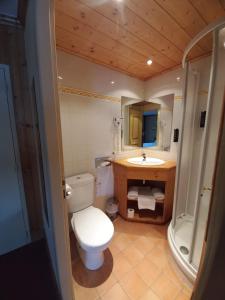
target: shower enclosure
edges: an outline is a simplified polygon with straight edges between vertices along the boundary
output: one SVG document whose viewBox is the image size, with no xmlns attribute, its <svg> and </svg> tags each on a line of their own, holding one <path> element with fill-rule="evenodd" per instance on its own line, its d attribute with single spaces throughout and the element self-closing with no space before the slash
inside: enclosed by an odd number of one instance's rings
<svg viewBox="0 0 225 300">
<path fill-rule="evenodd" d="M 173 217 L 168 229 L 168 239 L 171 250 L 178 264 L 190 279 L 195 280 L 199 265 L 207 223 L 212 188 L 221 118 L 221 114 L 224 103 L 225 71 L 225 17 L 209 25 L 192 40 L 185 51 L 183 59 L 183 66 L 185 75 L 184 82 L 183 116 L 179 154 L 178 157 L 176 183 L 173 213 Z M 208 56 L 194 62 L 190 60 L 192 52 L 196 51 L 197 47 L 211 44 Z"/>
</svg>

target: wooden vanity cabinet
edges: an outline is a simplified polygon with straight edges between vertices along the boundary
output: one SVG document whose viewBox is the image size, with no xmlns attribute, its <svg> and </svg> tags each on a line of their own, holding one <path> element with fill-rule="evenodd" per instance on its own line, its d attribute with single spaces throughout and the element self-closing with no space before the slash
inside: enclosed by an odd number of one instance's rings
<svg viewBox="0 0 225 300">
<path fill-rule="evenodd" d="M 140 166 L 128 163 L 126 160 L 113 161 L 114 180 L 115 196 L 119 204 L 119 212 L 122 217 L 127 220 L 132 221 L 152 223 L 159 224 L 163 224 L 167 222 L 171 219 L 172 213 L 174 190 L 175 178 L 176 164 L 172 161 L 168 161 L 164 164 L 159 166 Z M 144 181 L 145 185 L 158 186 L 162 187 L 165 193 L 165 199 L 162 201 L 156 201 L 156 209 L 154 212 L 147 210 L 138 210 L 137 201 L 131 201 L 127 199 L 128 189 L 128 185 L 142 185 Z M 134 218 L 127 218 L 127 211 L 128 207 L 135 209 L 135 214 Z"/>
</svg>

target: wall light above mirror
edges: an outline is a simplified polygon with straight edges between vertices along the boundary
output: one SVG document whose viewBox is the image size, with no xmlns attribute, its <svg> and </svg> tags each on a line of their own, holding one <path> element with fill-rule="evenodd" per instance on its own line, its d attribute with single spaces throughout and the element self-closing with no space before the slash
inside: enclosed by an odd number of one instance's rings
<svg viewBox="0 0 225 300">
<path fill-rule="evenodd" d="M 121 140 L 122 150 L 126 150 L 138 148 L 149 148 L 153 150 L 169 151 L 171 143 L 171 136 L 173 116 L 174 94 L 170 94 L 168 95 L 148 100 L 144 100 L 124 97 L 122 97 L 121 102 L 121 108 L 122 120 L 123 120 L 121 128 Z"/>
</svg>

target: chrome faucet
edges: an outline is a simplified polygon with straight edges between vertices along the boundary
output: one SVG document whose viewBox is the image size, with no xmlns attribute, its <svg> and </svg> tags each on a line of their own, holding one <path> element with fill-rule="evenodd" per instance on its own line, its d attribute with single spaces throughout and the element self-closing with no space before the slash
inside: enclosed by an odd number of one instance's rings
<svg viewBox="0 0 225 300">
<path fill-rule="evenodd" d="M 143 160 L 144 161 L 146 161 L 146 154 L 144 153 L 142 154 Z"/>
</svg>

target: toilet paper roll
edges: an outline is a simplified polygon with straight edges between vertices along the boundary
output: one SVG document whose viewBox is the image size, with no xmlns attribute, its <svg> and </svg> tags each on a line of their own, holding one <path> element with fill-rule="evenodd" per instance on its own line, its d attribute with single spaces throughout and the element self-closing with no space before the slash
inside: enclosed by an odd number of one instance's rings
<svg viewBox="0 0 225 300">
<path fill-rule="evenodd" d="M 131 208 L 128 208 L 127 210 L 127 214 L 128 218 L 134 218 L 134 214 L 135 210 Z"/>
</svg>

